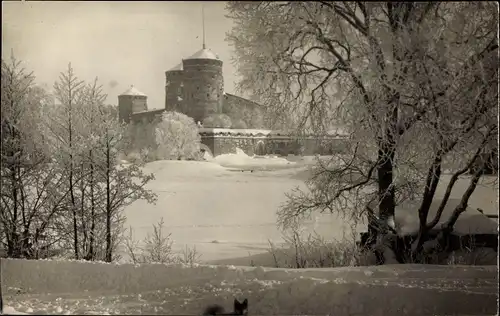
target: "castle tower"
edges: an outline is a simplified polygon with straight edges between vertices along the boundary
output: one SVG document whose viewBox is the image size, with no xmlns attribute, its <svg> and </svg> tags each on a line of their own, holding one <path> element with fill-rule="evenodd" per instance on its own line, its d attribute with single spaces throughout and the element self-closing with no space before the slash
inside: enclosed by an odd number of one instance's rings
<svg viewBox="0 0 500 316">
<path fill-rule="evenodd" d="M 138 90 L 132 85 L 128 90 L 118 96 L 118 100 L 119 120 L 121 122 L 129 123 L 131 114 L 144 111 L 147 111 L 147 96 L 143 93 Z"/>
<path fill-rule="evenodd" d="M 193 118 L 196 123 L 213 114 L 221 113 L 222 109 L 223 93 L 223 87 L 222 62 L 211 50 L 204 48 L 188 58 L 183 60 L 183 81 L 184 85 L 183 89 L 184 95 L 183 99 L 184 105 L 184 113 Z"/>
<path fill-rule="evenodd" d="M 184 113 L 183 104 L 183 64 L 181 63 L 173 68 L 165 72 L 166 77 L 165 92 L 165 110 L 170 111 L 175 111 L 179 112 Z"/>
</svg>

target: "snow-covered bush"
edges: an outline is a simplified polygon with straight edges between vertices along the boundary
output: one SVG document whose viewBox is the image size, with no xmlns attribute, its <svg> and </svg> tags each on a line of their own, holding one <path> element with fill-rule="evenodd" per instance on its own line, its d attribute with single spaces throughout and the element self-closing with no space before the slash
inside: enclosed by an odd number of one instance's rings
<svg viewBox="0 0 500 316">
<path fill-rule="evenodd" d="M 142 159 L 141 154 L 138 152 L 136 151 L 128 153 L 125 157 L 125 160 L 131 163 L 139 163 L 143 162 Z"/>
<path fill-rule="evenodd" d="M 198 132 L 198 128 L 193 119 L 181 113 L 168 111 L 163 113 L 161 122 L 156 126 L 155 135 L 157 147 L 157 151 L 156 155 L 158 159 L 173 159 L 177 160 L 184 159 L 195 159 L 199 156 L 200 148 L 201 138 Z"/>
<path fill-rule="evenodd" d="M 283 268 L 315 268 L 371 265 L 356 245 L 356 241 L 355 236 L 347 236 L 339 240 L 334 240 L 328 241 L 316 233 L 311 233 L 305 234 L 303 230 L 303 226 L 297 223 L 283 232 L 283 237 L 284 243 L 278 246 L 269 241 L 270 246 L 268 250 L 269 254 L 272 255 L 272 259 L 274 267 Z"/>
<path fill-rule="evenodd" d="M 133 263 L 178 263 L 192 265 L 196 263 L 199 263 L 201 255 L 196 249 L 196 247 L 191 248 L 187 246 L 182 250 L 180 254 L 175 254 L 172 248 L 173 242 L 171 237 L 171 233 L 165 233 L 164 228 L 164 221 L 162 217 L 158 223 L 152 225 L 152 233 L 148 233 L 142 242 L 134 238 L 133 233 L 133 229 L 129 227 L 129 235 L 124 240 L 126 251 Z"/>
<path fill-rule="evenodd" d="M 232 127 L 232 123 L 231 119 L 228 115 L 224 114 L 213 114 L 215 115 L 211 115 L 204 119 L 202 123 L 204 127 L 213 128 L 230 128 Z"/>
</svg>

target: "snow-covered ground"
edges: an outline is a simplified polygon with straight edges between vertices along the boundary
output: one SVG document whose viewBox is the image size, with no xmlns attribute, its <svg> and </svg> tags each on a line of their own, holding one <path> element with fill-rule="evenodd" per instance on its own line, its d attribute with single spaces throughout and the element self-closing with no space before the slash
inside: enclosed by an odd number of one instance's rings
<svg viewBox="0 0 500 316">
<path fill-rule="evenodd" d="M 294 270 L 223 266 L 206 266 L 186 267 L 155 264 L 138 266 L 126 264 L 112 264 L 57 261 L 2 260 L 1 270 L 5 312 L 11 314 L 199 314 L 207 304 L 219 303 L 229 308 L 234 297 L 250 299 L 249 311 L 251 315 L 279 314 L 302 315 L 412 315 L 459 314 L 463 315 L 494 314 L 496 310 L 498 278 L 496 266 L 477 267 L 445 266 L 394 265 L 374 267 Z M 196 246 L 205 261 L 242 257 L 266 252 L 268 239 L 277 242 L 281 241 L 281 235 L 275 225 L 275 211 L 285 199 L 284 194 L 297 186 L 302 186 L 308 165 L 313 161 L 313 157 L 249 157 L 241 153 L 233 155 L 224 155 L 207 162 L 181 161 L 159 161 L 148 164 L 146 170 L 155 174 L 156 179 L 148 186 L 158 194 L 158 204 L 152 205 L 139 201 L 126 208 L 127 222 L 134 230 L 136 238 L 143 238 L 162 217 L 175 242 L 175 249 L 180 250 L 186 246 Z M 310 231 L 315 230 L 327 238 L 341 238 L 344 233 L 349 231 L 349 225 L 334 215 L 321 215 L 306 226 Z M 489 184 L 483 179 L 471 199 L 471 207 L 481 207 L 487 213 L 495 212 L 497 204 L 496 192 L 498 188 Z M 452 197 L 460 196 L 467 187 L 467 178 L 458 182 Z M 447 176 L 438 189 L 438 196 L 443 194 Z"/>
<path fill-rule="evenodd" d="M 303 181 L 308 175 L 307 169 L 314 161 L 314 157 L 249 157 L 240 151 L 236 154 L 220 155 L 206 162 L 188 161 L 159 161 L 147 164 L 145 170 L 155 174 L 156 178 L 148 187 L 158 194 L 158 201 L 155 206 L 139 200 L 126 209 L 127 225 L 133 227 L 136 238 L 141 239 L 151 230 L 151 225 L 157 223 L 162 216 L 165 221 L 166 230 L 171 233 L 174 241 L 174 251 L 195 246 L 202 255 L 202 260 L 208 261 L 247 256 L 265 252 L 268 246 L 268 240 L 278 243 L 283 241 L 281 235 L 276 226 L 276 210 L 286 199 L 285 194 L 296 187 L 304 187 Z M 339 239 L 351 232 L 350 224 L 335 215 L 329 214 L 316 214 L 306 226 L 309 231 L 315 230 L 328 239 L 334 238 Z M 496 196 L 498 188 L 486 183 L 483 179 L 468 203 L 473 208 L 481 207 L 487 213 L 495 213 L 498 205 Z M 467 179 L 458 180 L 452 198 L 460 197 L 468 185 Z M 448 177 L 444 175 L 438 189 L 437 196 L 443 195 Z M 357 229 L 364 230 L 365 226 Z"/>
<path fill-rule="evenodd" d="M 458 315 L 492 315 L 496 313 L 498 281 L 496 266 L 484 267 L 401 265 L 353 268 L 285 270 L 281 269 L 223 266 L 199 266 L 191 267 L 155 264 L 137 266 L 82 262 L 56 261 L 2 260 L 3 288 L 5 311 L 35 314 L 142 314 L 199 315 L 207 304 L 218 303 L 229 308 L 234 297 L 249 299 L 249 315 Z"/>
</svg>

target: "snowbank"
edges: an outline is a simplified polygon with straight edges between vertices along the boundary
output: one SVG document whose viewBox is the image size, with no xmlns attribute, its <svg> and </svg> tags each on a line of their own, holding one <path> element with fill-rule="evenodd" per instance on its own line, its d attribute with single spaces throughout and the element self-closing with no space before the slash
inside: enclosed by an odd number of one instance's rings
<svg viewBox="0 0 500 316">
<path fill-rule="evenodd" d="M 59 261 L 2 260 L 4 299 L 6 305 L 22 312 L 65 314 L 87 314 L 91 313 L 112 314 L 199 314 L 207 304 L 216 303 L 228 306 L 234 297 L 249 298 L 249 313 L 255 315 L 297 314 L 368 315 L 495 314 L 498 280 L 496 267 L 398 265 L 356 268 L 316 269 L 287 270 L 256 267 L 212 266 L 198 266 L 192 267 L 156 264 L 143 265 L 91 263 Z M 14 294 L 8 290 L 13 287 L 22 288 L 25 294 Z"/>
<path fill-rule="evenodd" d="M 25 313 L 18 311 L 12 307 L 10 306 L 4 306 L 2 313 L 2 314 L 7 315 L 30 315 L 28 314 L 33 312 L 34 311 L 30 308 L 26 308 L 26 309 L 28 312 L 29 313 Z"/>
<path fill-rule="evenodd" d="M 247 155 L 244 151 L 239 148 L 236 148 L 236 154 L 224 154 L 216 156 L 213 161 L 224 167 L 254 167 L 258 168 L 276 166 L 289 166 L 297 164 L 289 160 L 272 155 L 264 156 L 251 156 Z"/>
</svg>

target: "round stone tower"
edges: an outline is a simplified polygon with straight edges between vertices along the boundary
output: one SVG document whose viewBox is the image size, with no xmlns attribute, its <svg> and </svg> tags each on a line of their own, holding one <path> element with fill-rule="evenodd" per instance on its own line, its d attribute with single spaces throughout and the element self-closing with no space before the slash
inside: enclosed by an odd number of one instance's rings
<svg viewBox="0 0 500 316">
<path fill-rule="evenodd" d="M 134 113 L 140 112 L 147 111 L 147 96 L 143 93 L 138 90 L 132 85 L 128 90 L 118 96 L 118 100 L 119 120 L 121 122 L 130 123 L 130 116 Z"/>
<path fill-rule="evenodd" d="M 170 70 L 165 72 L 166 79 L 165 90 L 165 110 L 170 111 L 184 112 L 183 105 L 184 92 L 183 91 L 183 66 L 182 62 Z"/>
<path fill-rule="evenodd" d="M 213 114 L 221 113 L 222 109 L 223 93 L 223 88 L 222 61 L 209 49 L 204 48 L 188 58 L 183 60 L 183 68 L 184 96 L 183 100 L 184 106 L 184 113 L 193 118 L 196 123 Z"/>
</svg>

